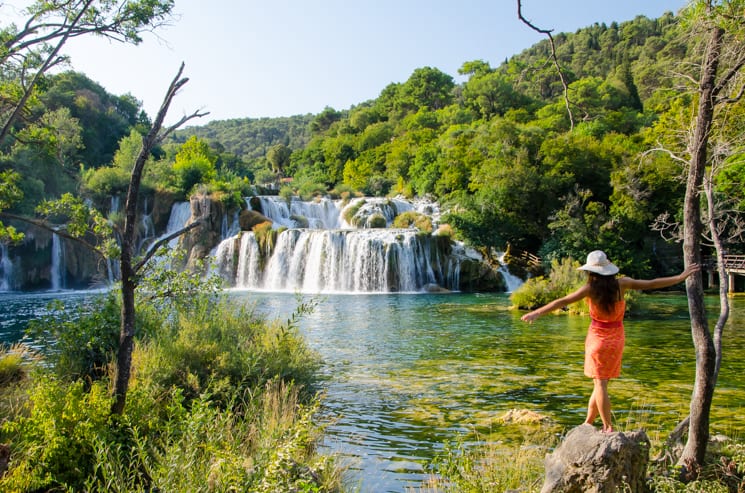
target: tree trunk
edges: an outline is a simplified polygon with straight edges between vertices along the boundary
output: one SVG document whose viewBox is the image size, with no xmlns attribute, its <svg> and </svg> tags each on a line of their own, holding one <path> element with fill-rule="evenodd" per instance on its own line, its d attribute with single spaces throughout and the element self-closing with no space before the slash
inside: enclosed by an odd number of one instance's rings
<svg viewBox="0 0 745 493">
<path fill-rule="evenodd" d="M 132 170 L 125 206 L 125 220 L 121 243 L 121 255 L 122 297 L 120 339 L 117 357 L 117 371 L 114 392 L 114 400 L 111 410 L 112 414 L 123 414 L 131 372 L 131 365 L 134 343 L 136 310 L 135 305 L 136 273 L 143 264 L 133 264 L 133 260 L 137 215 L 137 203 L 143 170 L 152 149 L 166 135 L 189 119 L 203 114 L 195 113 L 184 118 L 161 134 L 161 128 L 171 102 L 176 93 L 189 79 L 180 79 L 184 67 L 183 62 L 176 76 L 171 83 L 151 129 L 143 139 L 143 143 Z"/>
<path fill-rule="evenodd" d="M 702 275 L 699 271 L 686 280 L 692 335 L 696 356 L 696 368 L 694 385 L 690 405 L 690 425 L 687 443 L 678 463 L 686 469 L 685 474 L 696 474 L 699 467 L 703 465 L 709 434 L 710 411 L 715 383 L 715 349 L 705 312 Z M 710 32 L 700 80 L 698 109 L 691 148 L 691 159 L 687 182 L 684 206 L 684 258 L 686 265 L 701 263 L 701 239 L 702 227 L 700 207 L 700 191 L 704 176 L 707 159 L 707 146 L 713 121 L 715 85 L 724 32 L 720 27 L 713 27 Z"/>
</svg>

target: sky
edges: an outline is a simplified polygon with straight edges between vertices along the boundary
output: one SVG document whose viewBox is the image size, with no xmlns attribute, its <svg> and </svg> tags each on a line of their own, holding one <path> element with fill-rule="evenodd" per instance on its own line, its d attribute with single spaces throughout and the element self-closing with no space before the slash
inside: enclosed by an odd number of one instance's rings
<svg viewBox="0 0 745 493">
<path fill-rule="evenodd" d="M 72 66 L 116 95 L 133 94 L 151 118 L 157 113 L 167 88 L 183 61 L 188 82 L 173 100 L 166 123 L 199 110 L 210 114 L 189 124 L 202 125 L 212 120 L 290 116 L 320 112 L 327 106 L 341 111 L 375 98 L 390 83 L 404 83 L 417 68 L 434 67 L 462 81 L 457 70 L 467 61 L 484 60 L 494 67 L 544 38 L 517 18 L 516 0 L 203 0 L 176 0 L 172 24 L 143 35 L 143 42 L 136 46 L 110 42 L 102 38 L 89 36 L 68 41 L 63 52 L 71 57 Z M 593 24 L 628 21 L 641 14 L 653 19 L 668 11 L 675 12 L 685 6 L 686 0 L 522 0 L 524 16 L 540 28 L 569 33 Z M 23 1 L 0 2 L 1 12 L 29 4 Z"/>
</svg>

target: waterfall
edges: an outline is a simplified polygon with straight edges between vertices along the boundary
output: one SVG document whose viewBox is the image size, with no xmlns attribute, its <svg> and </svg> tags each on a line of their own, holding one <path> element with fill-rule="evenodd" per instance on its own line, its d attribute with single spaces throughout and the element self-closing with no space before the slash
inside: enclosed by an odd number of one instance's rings
<svg viewBox="0 0 745 493">
<path fill-rule="evenodd" d="M 65 288 L 65 284 L 66 268 L 64 258 L 64 249 L 62 240 L 57 234 L 53 234 L 52 238 L 51 264 L 50 269 L 51 291 L 58 291 Z"/>
<path fill-rule="evenodd" d="M 114 214 L 118 212 L 119 212 L 120 204 L 120 197 L 117 195 L 112 195 L 111 199 L 110 210 L 110 214 Z"/>
<path fill-rule="evenodd" d="M 4 243 L 0 242 L 0 292 L 9 291 L 13 290 L 13 263 L 10 257 L 8 245 Z"/>
<path fill-rule="evenodd" d="M 505 254 L 503 252 L 498 258 L 500 266 L 498 270 L 502 276 L 505 282 L 508 293 L 511 293 L 518 289 L 524 282 L 523 280 L 516 276 L 510 273 L 508 267 L 504 261 Z"/>
<path fill-rule="evenodd" d="M 187 201 L 185 202 L 177 202 L 172 205 L 171 211 L 165 232 L 161 237 L 165 237 L 175 232 L 184 227 L 191 216 L 191 203 Z M 178 245 L 179 238 L 175 238 L 169 241 L 169 247 L 173 248 Z"/>
<path fill-rule="evenodd" d="M 285 199 L 275 196 L 257 196 L 260 202 L 263 215 L 272 220 L 274 229 L 284 228 L 296 228 L 301 227 L 300 218 L 305 218 L 308 222 L 307 227 L 313 229 L 334 229 L 340 227 L 340 211 L 336 202 L 328 198 L 321 198 L 311 201 L 303 201 L 297 198 L 292 198 L 289 208 Z"/>
<path fill-rule="evenodd" d="M 265 268 L 261 271 L 262 256 L 253 232 L 241 234 L 236 266 L 231 264 L 236 245 L 235 239 L 225 240 L 218 246 L 216 258 L 221 273 L 236 272 L 229 282 L 239 288 L 274 291 L 318 293 L 346 293 L 419 292 L 429 285 L 436 284 L 450 290 L 458 290 L 458 270 L 454 267 L 452 258 L 429 253 L 437 250 L 434 237 L 420 234 L 414 230 L 389 229 L 359 230 L 328 230 L 290 229 L 279 234 L 272 255 L 264 261 Z"/>
</svg>

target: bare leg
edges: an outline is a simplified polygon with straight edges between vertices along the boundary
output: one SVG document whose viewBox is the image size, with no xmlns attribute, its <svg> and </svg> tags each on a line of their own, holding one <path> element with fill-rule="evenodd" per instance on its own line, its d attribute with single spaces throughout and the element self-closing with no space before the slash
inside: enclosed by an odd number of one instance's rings
<svg viewBox="0 0 745 493">
<path fill-rule="evenodd" d="M 611 404 L 608 392 L 608 379 L 594 379 L 594 388 L 593 395 L 595 400 L 597 411 L 599 412 L 603 425 L 603 432 L 612 432 L 611 409 Z"/>
<path fill-rule="evenodd" d="M 589 400 L 587 413 L 587 417 L 585 421 L 585 424 L 593 425 L 594 421 L 595 421 L 598 415 L 598 409 L 595 396 L 596 393 L 594 389 Z"/>
</svg>

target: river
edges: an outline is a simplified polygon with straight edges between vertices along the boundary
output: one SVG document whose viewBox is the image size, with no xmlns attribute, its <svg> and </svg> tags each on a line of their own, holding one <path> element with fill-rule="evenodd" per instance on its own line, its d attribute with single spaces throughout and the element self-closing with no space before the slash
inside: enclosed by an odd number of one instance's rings
<svg viewBox="0 0 745 493">
<path fill-rule="evenodd" d="M 520 312 L 510 310 L 507 294 L 368 294 L 303 296 L 318 302 L 315 311 L 301 320 L 301 330 L 310 345 L 324 358 L 324 415 L 332 420 L 323 445 L 326 450 L 340 454 L 348 466 L 349 482 L 362 493 L 401 492 L 418 487 L 429 473 L 425 466 L 447 443 L 460 437 L 495 436 L 510 441 L 510 430 L 497 419 L 514 407 L 543 413 L 567 428 L 583 421 L 592 384 L 582 373 L 583 343 L 588 319 L 580 316 L 545 316 L 531 325 L 519 321 Z M 695 362 L 685 297 L 680 295 L 657 295 L 645 297 L 644 315 L 629 314 L 626 324 L 627 340 L 622 377 L 610 383 L 616 423 L 643 422 L 653 438 L 670 430 L 687 411 L 695 369 Z M 745 299 L 735 299 L 724 339 L 724 359 L 712 411 L 712 431 L 741 437 L 745 429 L 745 389 L 740 382 L 745 370 Z M 24 295 L 0 292 L 0 340 L 12 341 L 20 339 L 26 320 L 44 311 L 49 300 L 61 299 L 68 307 L 91 300 L 93 294 L 83 292 Z M 231 290 L 230 296 L 270 315 L 285 318 L 296 306 L 295 295 Z M 718 299 L 707 298 L 711 313 L 716 313 Z"/>
</svg>

